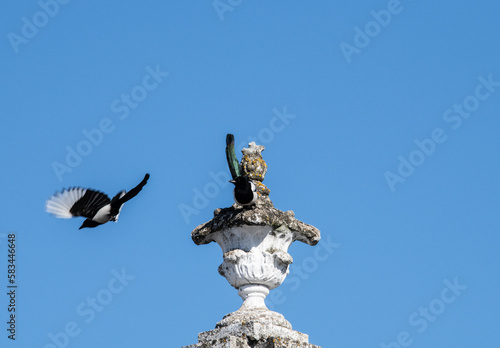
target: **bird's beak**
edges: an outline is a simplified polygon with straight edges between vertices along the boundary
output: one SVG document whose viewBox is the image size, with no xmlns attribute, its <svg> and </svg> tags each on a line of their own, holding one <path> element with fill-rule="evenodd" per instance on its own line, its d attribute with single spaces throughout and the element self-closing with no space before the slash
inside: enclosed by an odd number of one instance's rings
<svg viewBox="0 0 500 348">
<path fill-rule="evenodd" d="M 235 180 L 230 180 L 229 182 L 234 184 L 237 182 Z"/>
</svg>

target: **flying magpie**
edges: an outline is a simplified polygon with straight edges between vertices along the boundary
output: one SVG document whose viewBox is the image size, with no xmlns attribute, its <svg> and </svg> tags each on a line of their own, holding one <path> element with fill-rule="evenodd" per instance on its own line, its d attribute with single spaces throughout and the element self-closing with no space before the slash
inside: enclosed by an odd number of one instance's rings
<svg viewBox="0 0 500 348">
<path fill-rule="evenodd" d="M 127 192 L 124 190 L 120 192 L 110 200 L 107 195 L 96 190 L 88 189 L 77 187 L 66 189 L 53 195 L 46 203 L 46 211 L 54 215 L 58 218 L 70 218 L 78 216 L 82 216 L 87 218 L 83 223 L 79 229 L 87 227 L 92 228 L 110 221 L 117 221 L 123 204 L 138 194 L 146 184 L 150 176 L 146 174 L 143 180 L 134 188 Z"/>
<path fill-rule="evenodd" d="M 235 202 L 241 205 L 249 205 L 254 204 L 258 197 L 256 186 L 247 176 L 242 174 L 242 170 L 236 156 L 234 146 L 234 136 L 231 134 L 227 134 L 226 139 L 226 157 L 228 164 L 233 180 L 228 181 L 235 185 L 233 193 Z"/>
</svg>

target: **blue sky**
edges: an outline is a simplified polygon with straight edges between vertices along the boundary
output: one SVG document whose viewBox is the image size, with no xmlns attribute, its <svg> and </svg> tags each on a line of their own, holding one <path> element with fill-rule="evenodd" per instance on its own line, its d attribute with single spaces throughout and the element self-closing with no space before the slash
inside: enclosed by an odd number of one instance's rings
<svg viewBox="0 0 500 348">
<path fill-rule="evenodd" d="M 297 241 L 289 250 L 294 260 L 287 280 L 268 296 L 268 307 L 283 314 L 296 330 L 309 334 L 310 342 L 326 348 L 395 347 L 498 347 L 500 279 L 499 166 L 500 64 L 498 2 L 385 0 L 348 2 L 332 1 L 152 1 L 141 3 L 35 0 L 3 3 L 1 14 L 1 164 L 3 180 L 0 223 L 1 293 L 0 301 L 1 347 L 176 347 L 196 343 L 198 332 L 211 330 L 224 315 L 239 308 L 242 300 L 216 269 L 223 259 L 217 244 L 195 246 L 189 232 L 212 218 L 213 210 L 233 204 L 224 152 L 226 132 L 235 134 L 238 151 L 252 139 L 266 148 L 263 154 L 269 169 L 264 183 L 272 190 L 270 196 L 278 210 L 294 210 L 297 218 L 321 229 L 322 241 L 314 248 Z M 147 172 L 152 173 L 147 187 L 124 207 L 119 222 L 79 231 L 81 220 L 57 220 L 44 211 L 44 202 L 56 191 L 73 185 L 98 189 L 110 195 L 135 186 Z M 8 339 L 7 252 L 8 233 L 16 235 L 16 343 Z"/>
</svg>

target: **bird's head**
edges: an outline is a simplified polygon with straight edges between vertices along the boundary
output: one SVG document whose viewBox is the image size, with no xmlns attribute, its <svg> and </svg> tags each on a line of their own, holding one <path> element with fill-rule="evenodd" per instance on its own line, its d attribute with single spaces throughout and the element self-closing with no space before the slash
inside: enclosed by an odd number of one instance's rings
<svg viewBox="0 0 500 348">
<path fill-rule="evenodd" d="M 236 179 L 232 180 L 229 181 L 229 182 L 234 184 L 237 187 L 242 188 L 246 187 L 247 184 L 248 186 L 249 180 L 247 176 L 238 176 Z"/>
<path fill-rule="evenodd" d="M 86 228 L 93 228 L 101 224 L 91 220 L 86 219 L 88 220 L 84 220 L 83 224 L 81 225 L 79 229 Z"/>
</svg>

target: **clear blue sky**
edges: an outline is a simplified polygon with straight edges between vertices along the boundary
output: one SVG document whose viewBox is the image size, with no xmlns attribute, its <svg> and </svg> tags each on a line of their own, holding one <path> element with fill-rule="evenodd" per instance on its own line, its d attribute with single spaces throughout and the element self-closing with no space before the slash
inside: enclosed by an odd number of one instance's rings
<svg viewBox="0 0 500 348">
<path fill-rule="evenodd" d="M 473 1 L 281 1 L 265 2 L 239 1 L 151 1 L 142 3 L 33 0 L 5 2 L 0 13 L 1 87 L 0 126 L 2 183 L 0 206 L 0 347 L 56 347 L 50 336 L 69 347 L 178 347 L 196 342 L 198 332 L 213 329 L 217 321 L 242 303 L 236 292 L 216 270 L 223 257 L 217 244 L 195 246 L 189 235 L 196 226 L 211 219 L 215 208 L 230 206 L 233 201 L 224 151 L 226 132 L 234 133 L 239 149 L 251 139 L 265 146 L 264 156 L 269 170 L 265 180 L 276 208 L 295 211 L 296 217 L 321 229 L 322 240 L 315 248 L 296 242 L 289 250 L 294 259 L 288 279 L 268 297 L 269 307 L 285 315 L 295 329 L 310 335 L 310 342 L 328 348 L 407 347 L 497 347 L 499 343 L 500 281 L 499 162 L 500 88 L 499 3 L 493 0 Z M 78 230 L 82 219 L 59 220 L 44 212 L 44 202 L 58 189 L 75 186 L 94 188 L 112 195 L 136 185 L 147 171 L 152 175 L 142 193 L 124 206 L 120 220 L 94 229 Z M 16 343 L 7 338 L 7 234 L 16 233 L 17 250 Z"/>
</svg>

